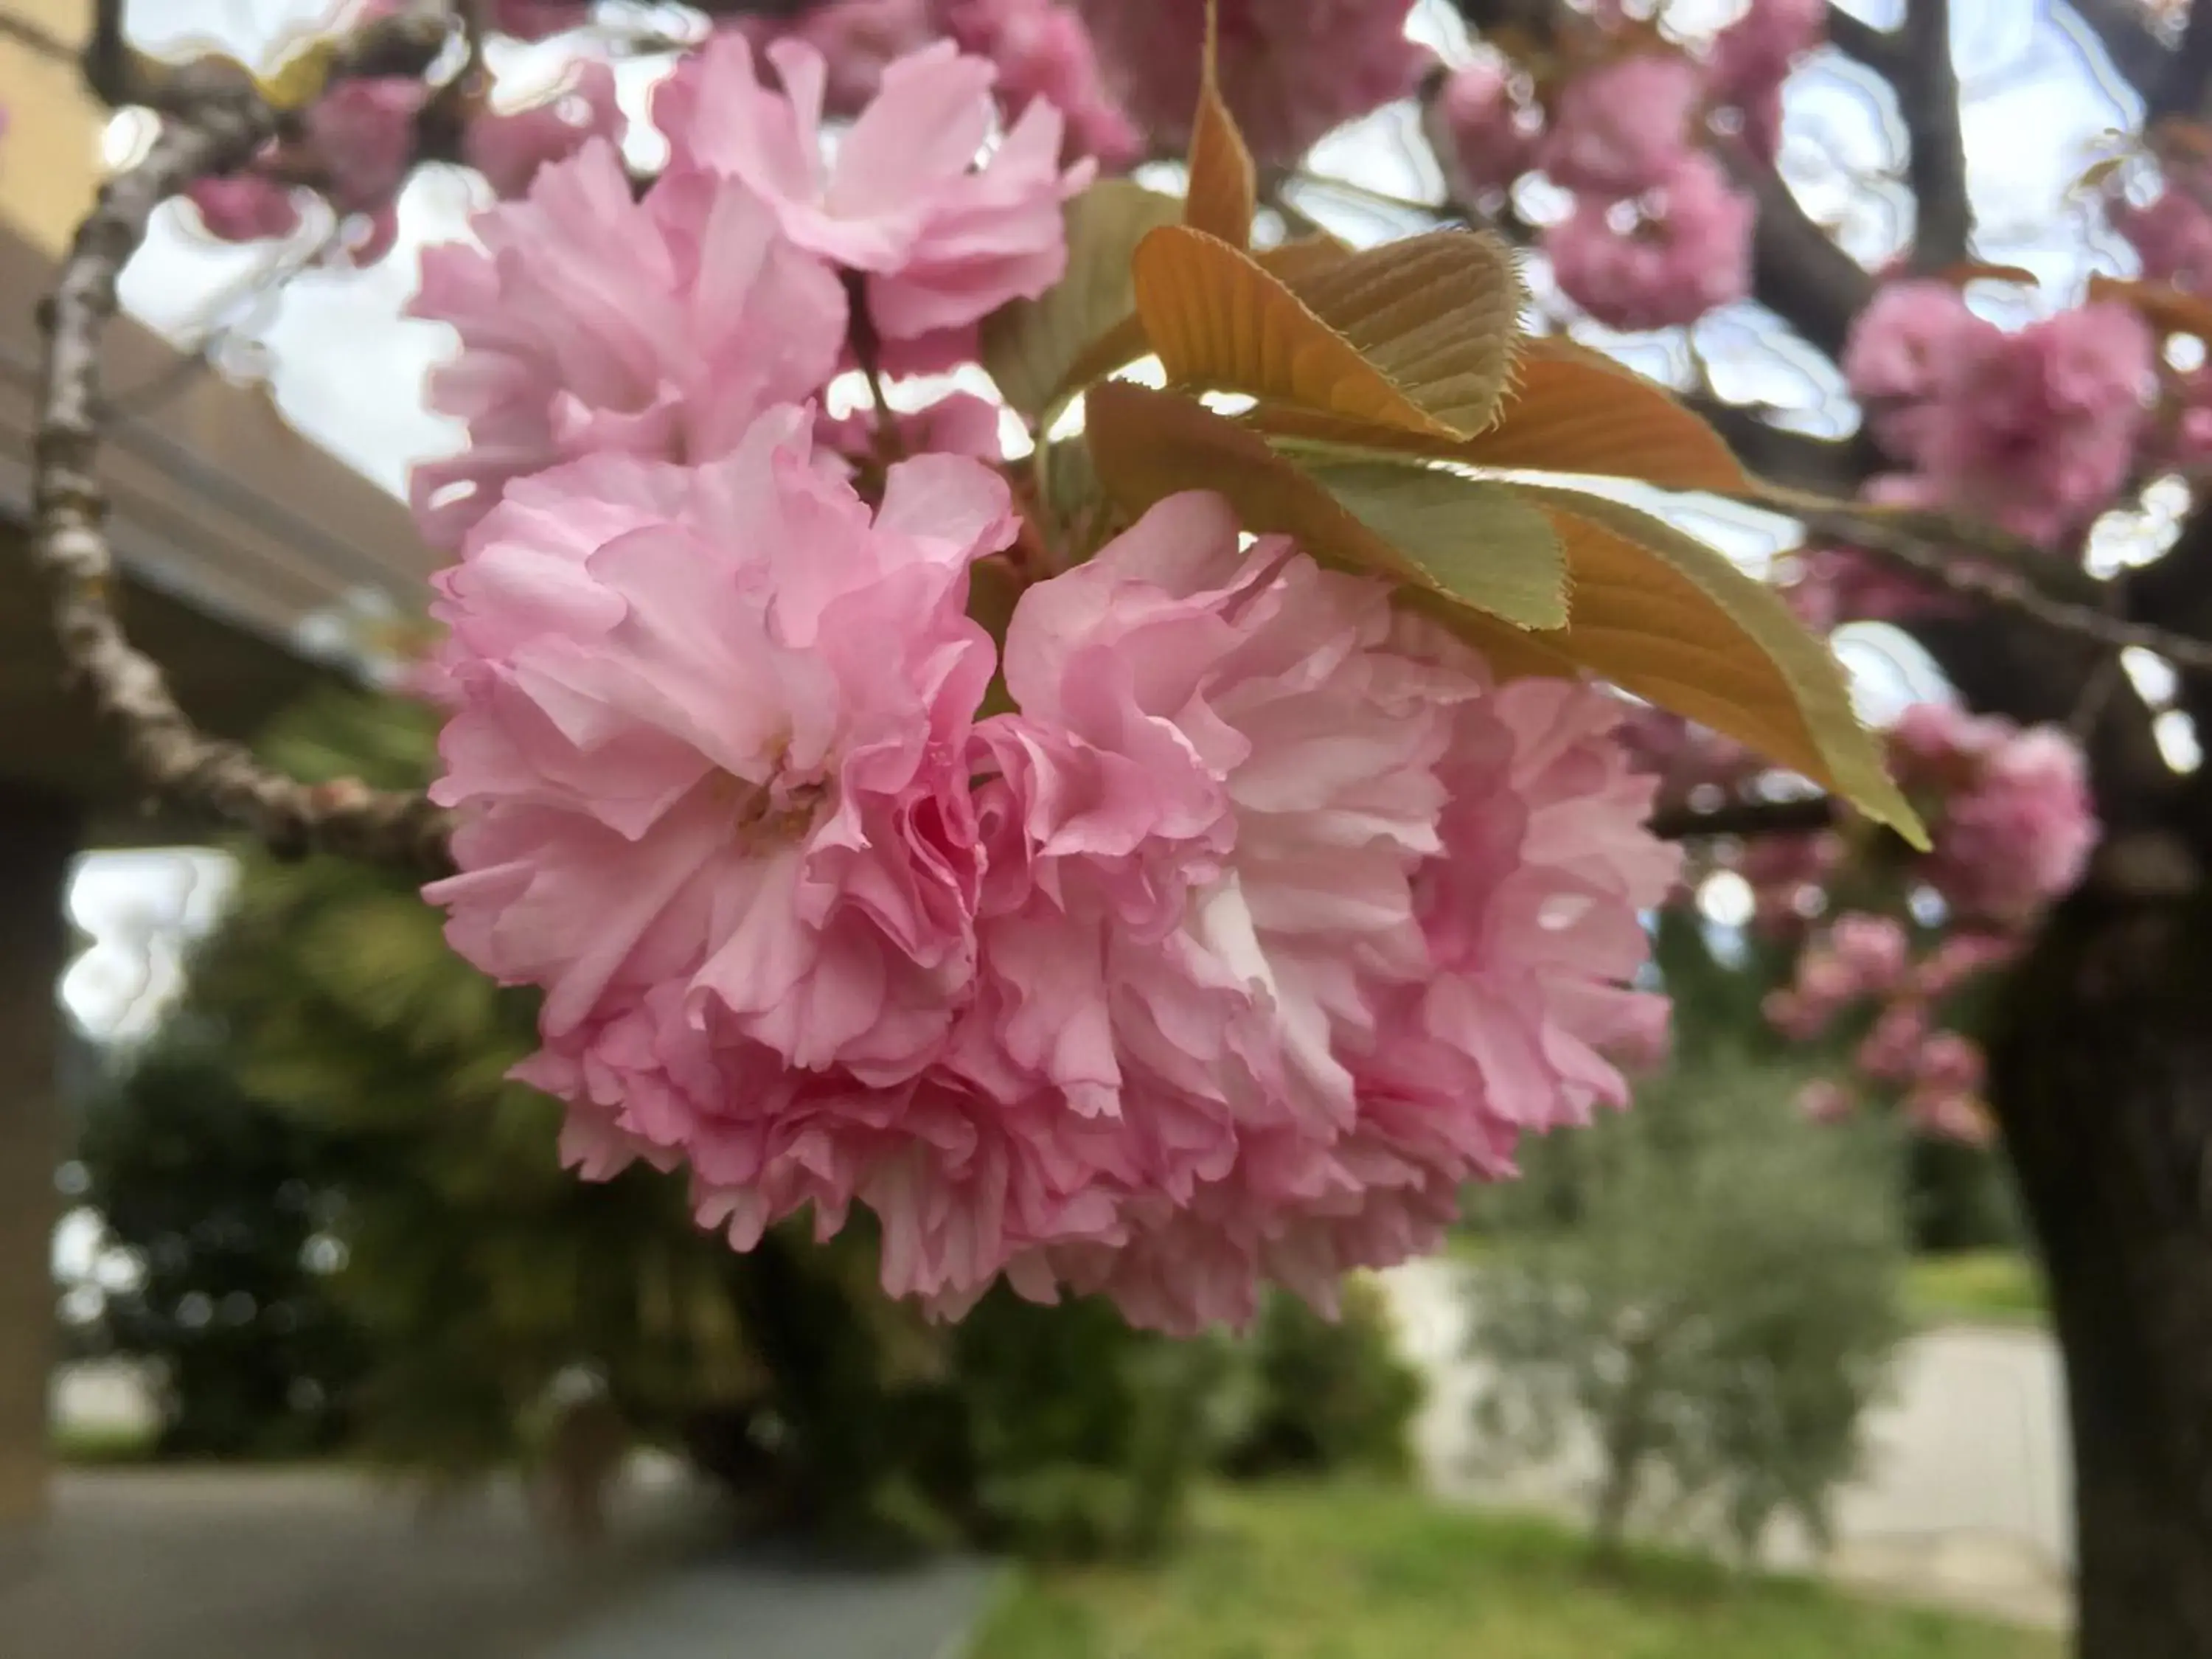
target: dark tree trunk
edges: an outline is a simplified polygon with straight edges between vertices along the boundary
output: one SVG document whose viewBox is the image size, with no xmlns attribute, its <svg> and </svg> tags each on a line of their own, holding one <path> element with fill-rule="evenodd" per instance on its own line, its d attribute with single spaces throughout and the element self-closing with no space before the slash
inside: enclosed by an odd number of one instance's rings
<svg viewBox="0 0 2212 1659">
<path fill-rule="evenodd" d="M 2074 1449 L 2081 1656 L 2086 1659 L 2212 1659 L 2212 903 L 2202 898 L 2124 906 L 2086 892 L 2064 905 L 2012 983 L 1991 1043 L 1991 1093 L 2048 1273 L 2066 1374 Z"/>
</svg>

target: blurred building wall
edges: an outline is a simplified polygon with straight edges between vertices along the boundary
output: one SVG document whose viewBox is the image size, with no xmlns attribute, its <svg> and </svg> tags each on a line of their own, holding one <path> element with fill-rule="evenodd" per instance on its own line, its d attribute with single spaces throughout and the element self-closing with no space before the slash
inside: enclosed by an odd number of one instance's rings
<svg viewBox="0 0 2212 1659">
<path fill-rule="evenodd" d="M 0 794 L 0 1534 L 35 1517 L 43 1510 L 49 1459 L 46 1404 L 55 1316 L 49 1260 L 59 1132 L 56 1090 L 58 974 L 64 960 L 64 929 L 60 902 L 70 858 L 76 851 L 78 808 L 66 799 L 15 789 Z M 0 213 L 23 239 L 46 250 L 59 250 L 90 199 L 99 175 L 102 120 L 80 82 L 76 65 L 11 37 L 0 37 L 0 106 L 8 122 L 0 146 Z M 4 0 L 13 15 L 74 48 L 89 26 L 89 0 Z M 32 296 L 10 293 L 0 303 L 27 307 Z"/>
<path fill-rule="evenodd" d="M 8 131 L 0 143 L 0 211 L 25 238 L 46 252 L 59 252 L 82 214 L 99 180 L 105 116 L 83 88 L 75 62 L 55 57 L 12 36 L 0 35 L 0 109 L 4 109 Z M 88 32 L 92 0 L 3 0 L 9 15 L 75 51 Z"/>
</svg>

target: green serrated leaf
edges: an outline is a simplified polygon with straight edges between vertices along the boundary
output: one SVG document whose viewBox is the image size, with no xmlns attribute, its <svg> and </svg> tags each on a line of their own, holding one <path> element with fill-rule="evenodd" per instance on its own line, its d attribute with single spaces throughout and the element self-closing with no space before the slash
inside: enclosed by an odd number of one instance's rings
<svg viewBox="0 0 2212 1659">
<path fill-rule="evenodd" d="M 1089 349 L 1133 316 L 1135 307 L 1129 267 L 1135 246 L 1151 229 L 1178 221 L 1182 207 L 1175 200 L 1121 179 L 1096 183 L 1065 206 L 1069 253 L 1066 276 L 1039 299 L 1012 301 L 984 320 L 981 361 L 1009 404 L 1034 421 L 1040 420 L 1078 387 L 1069 385 Z"/>
<path fill-rule="evenodd" d="M 1408 460 L 1299 461 L 1300 470 L 1413 568 L 1422 584 L 1443 597 L 1483 611 L 1526 629 L 1557 629 L 1567 623 L 1569 606 L 1566 568 L 1559 540 L 1542 512 L 1523 501 L 1510 487 Z"/>
<path fill-rule="evenodd" d="M 1582 669 L 1729 737 L 1778 764 L 1804 774 L 1919 847 L 1926 845 L 1924 828 L 1885 769 L 1879 745 L 1856 716 L 1844 672 L 1825 644 L 1799 624 L 1777 594 L 1713 548 L 1659 518 L 1607 498 L 1560 487 L 1510 485 L 1547 516 L 1566 554 L 1572 609 L 1568 626 L 1553 633 L 1508 635 L 1493 627 L 1478 639 L 1507 672 L 1570 672 Z"/>
</svg>

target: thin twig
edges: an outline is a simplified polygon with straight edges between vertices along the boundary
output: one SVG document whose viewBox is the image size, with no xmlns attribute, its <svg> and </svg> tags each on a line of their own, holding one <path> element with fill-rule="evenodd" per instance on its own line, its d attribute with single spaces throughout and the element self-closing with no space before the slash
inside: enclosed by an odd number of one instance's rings
<svg viewBox="0 0 2212 1659">
<path fill-rule="evenodd" d="M 1764 836 L 1813 834 L 1835 826 L 1838 809 L 1832 797 L 1820 796 L 1776 802 L 1731 803 L 1705 813 L 1686 807 L 1662 809 L 1650 819 L 1651 832 L 1661 839 L 1674 841 L 1723 836 L 1747 838 Z"/>
<path fill-rule="evenodd" d="M 204 733 L 178 704 L 159 665 L 131 644 L 113 607 L 118 577 L 104 524 L 110 503 L 96 468 L 106 411 L 100 390 L 100 337 L 118 308 L 117 283 L 161 202 L 194 179 L 242 167 L 277 132 L 280 120 L 235 65 L 187 65 L 164 85 L 165 125 L 143 162 L 107 181 L 78 231 L 39 319 L 46 339 L 39 420 L 34 441 L 33 561 L 50 597 L 53 625 L 66 670 L 118 732 L 135 775 L 160 797 L 246 830 L 282 852 L 323 850 L 434 873 L 449 868 L 447 817 L 424 796 L 374 790 L 353 780 L 311 786 L 264 769 L 245 747 Z M 337 61 L 385 65 L 402 58 L 392 40 L 353 41 Z"/>
<path fill-rule="evenodd" d="M 1888 508 L 1767 486 L 1740 498 L 1793 517 L 1814 534 L 1835 538 L 1890 560 L 1952 594 L 2001 606 L 2063 632 L 2113 648 L 2139 647 L 2153 652 L 2185 672 L 2212 672 L 2212 641 L 2118 617 L 2104 607 L 2109 598 L 2106 585 L 2033 544 L 1976 520 L 1926 510 Z M 2063 597 L 2047 590 L 2059 586 L 2083 598 Z"/>
</svg>

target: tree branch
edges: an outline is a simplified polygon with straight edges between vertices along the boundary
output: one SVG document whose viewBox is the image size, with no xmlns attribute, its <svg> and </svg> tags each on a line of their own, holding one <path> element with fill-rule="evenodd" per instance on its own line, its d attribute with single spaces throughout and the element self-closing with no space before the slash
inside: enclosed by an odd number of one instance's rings
<svg viewBox="0 0 2212 1659">
<path fill-rule="evenodd" d="M 1960 120 L 1960 87 L 1951 48 L 1949 0 L 1908 0 L 1898 44 L 1902 47 L 1892 80 L 1909 137 L 1908 175 L 1917 209 L 1912 262 L 1918 270 L 1936 271 L 1965 259 L 1973 222 Z"/>
<path fill-rule="evenodd" d="M 2154 92 L 2162 85 L 2173 53 L 2148 24 L 2140 0 L 2069 0 L 2069 8 L 2101 46 L 2123 78 L 2148 102 Z"/>
<path fill-rule="evenodd" d="M 1663 840 L 1675 841 L 1723 836 L 1741 837 L 1815 833 L 1835 826 L 1838 810 L 1832 797 L 1822 796 L 1778 802 L 1735 802 L 1704 813 L 1686 807 L 1662 809 L 1653 815 L 1650 826 L 1654 835 Z"/>
<path fill-rule="evenodd" d="M 434 873 L 449 868 L 447 817 L 423 796 L 374 791 L 353 780 L 313 786 L 266 770 L 242 746 L 210 738 L 179 708 L 159 665 L 131 643 L 114 608 L 118 574 L 103 525 L 109 502 L 96 467 L 105 412 L 100 392 L 100 335 L 117 309 L 118 274 L 143 240 L 155 208 L 192 179 L 243 166 L 276 133 L 278 119 L 234 65 L 190 64 L 167 82 L 164 102 L 172 112 L 144 161 L 108 181 L 78 231 L 39 319 L 46 341 L 39 422 L 34 439 L 32 559 L 50 597 L 54 629 L 69 675 L 88 690 L 100 714 L 119 731 L 127 760 L 141 781 L 161 796 L 251 832 L 280 852 L 325 850 Z M 339 62 L 386 64 L 389 41 L 364 40 Z"/>
<path fill-rule="evenodd" d="M 1877 28 L 1831 3 L 1825 25 L 1828 42 L 1840 52 L 1889 79 L 1897 66 L 1900 51 L 1898 36 Z"/>
<path fill-rule="evenodd" d="M 1803 338 L 1832 357 L 1840 358 L 1851 324 L 1873 292 L 1875 278 L 1808 216 L 1780 175 L 1738 145 L 1731 145 L 1726 157 L 1738 182 L 1753 194 L 1758 210 L 1753 246 L 1753 296 L 1790 325 Z"/>
<path fill-rule="evenodd" d="M 2193 4 L 2179 50 L 2171 55 L 2154 91 L 2146 97 L 2146 124 L 2170 116 L 2200 116 L 2203 113 L 2207 81 L 2212 78 L 2212 6 Z"/>
<path fill-rule="evenodd" d="M 1812 533 L 1850 543 L 1894 562 L 1954 596 L 1986 602 L 2051 629 L 2116 650 L 2137 647 L 2156 653 L 2185 672 L 2212 673 L 2212 641 L 2130 619 L 2105 606 L 2111 592 L 2104 584 L 2022 540 L 1971 518 L 1926 510 L 1887 508 L 1860 503 L 1823 501 L 1791 491 L 1765 491 L 1747 498 L 1793 516 Z M 2073 598 L 2050 592 L 2051 586 L 2063 586 Z"/>
<path fill-rule="evenodd" d="M 1732 403 L 1710 395 L 1691 393 L 1682 401 L 1717 431 L 1751 472 L 1795 489 L 1829 497 L 1849 498 L 1881 467 L 1868 438 L 1826 439 L 1770 424 L 1755 406 Z"/>
</svg>

